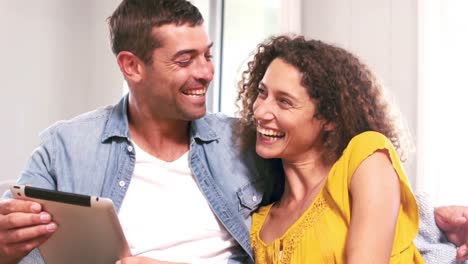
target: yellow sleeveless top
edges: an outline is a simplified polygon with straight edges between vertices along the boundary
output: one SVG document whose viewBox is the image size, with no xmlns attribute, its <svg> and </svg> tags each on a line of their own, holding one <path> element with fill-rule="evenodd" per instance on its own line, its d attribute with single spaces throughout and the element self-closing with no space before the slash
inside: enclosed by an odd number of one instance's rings
<svg viewBox="0 0 468 264">
<path fill-rule="evenodd" d="M 264 243 L 261 239 L 259 233 L 272 205 L 262 207 L 253 215 L 251 233 L 251 241 L 254 252 L 255 262 L 259 264 L 292 263 L 345 263 L 344 255 L 348 230 L 351 214 L 349 190 L 352 175 L 363 160 L 378 150 L 386 149 L 390 155 L 391 160 L 400 180 L 401 203 L 396 226 L 395 236 L 390 263 L 425 263 L 413 242 L 418 232 L 419 212 L 416 202 L 396 152 L 391 143 L 385 136 L 379 133 L 369 131 L 355 136 L 350 142 L 340 158 L 332 167 L 324 186 L 310 206 L 296 222 L 280 237 L 268 244 Z"/>
</svg>

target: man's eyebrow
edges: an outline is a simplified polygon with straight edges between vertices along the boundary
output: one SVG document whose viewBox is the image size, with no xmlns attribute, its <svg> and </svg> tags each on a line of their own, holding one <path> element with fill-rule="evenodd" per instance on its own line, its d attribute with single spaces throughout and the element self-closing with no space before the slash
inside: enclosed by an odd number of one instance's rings
<svg viewBox="0 0 468 264">
<path fill-rule="evenodd" d="M 195 49 L 187 49 L 185 50 L 181 50 L 174 54 L 172 58 L 174 59 L 184 54 L 189 54 L 198 53 L 199 51 Z M 211 42 L 206 48 L 206 50 L 208 50 L 212 48 L 213 46 L 213 42 Z"/>
</svg>

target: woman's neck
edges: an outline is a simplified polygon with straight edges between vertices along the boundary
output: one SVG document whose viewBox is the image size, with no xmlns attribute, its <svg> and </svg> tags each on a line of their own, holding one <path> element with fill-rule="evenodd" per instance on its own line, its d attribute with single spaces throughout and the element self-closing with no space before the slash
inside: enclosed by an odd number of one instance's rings
<svg viewBox="0 0 468 264">
<path fill-rule="evenodd" d="M 325 182 L 331 167 L 324 164 L 319 157 L 315 159 L 308 159 L 307 161 L 295 162 L 291 162 L 283 161 L 283 166 L 285 173 L 285 189 L 283 195 L 280 200 L 280 202 L 287 203 L 296 203 L 307 202 L 307 200 L 312 200 L 319 192 L 322 188 Z"/>
</svg>

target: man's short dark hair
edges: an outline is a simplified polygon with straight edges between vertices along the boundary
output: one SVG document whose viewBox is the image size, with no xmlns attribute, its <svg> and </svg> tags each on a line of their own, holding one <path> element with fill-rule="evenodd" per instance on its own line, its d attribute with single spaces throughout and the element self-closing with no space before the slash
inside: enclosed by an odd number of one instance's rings
<svg viewBox="0 0 468 264">
<path fill-rule="evenodd" d="M 108 19 L 109 24 L 112 49 L 115 55 L 122 51 L 129 51 L 141 59 L 145 64 L 152 64 L 152 54 L 153 50 L 162 45 L 152 33 L 153 28 L 162 26 L 166 24 L 174 24 L 178 25 L 187 24 L 191 26 L 201 25 L 204 21 L 202 16 L 198 9 L 188 1 L 184 0 L 123 0 L 122 2 L 114 12 Z"/>
</svg>

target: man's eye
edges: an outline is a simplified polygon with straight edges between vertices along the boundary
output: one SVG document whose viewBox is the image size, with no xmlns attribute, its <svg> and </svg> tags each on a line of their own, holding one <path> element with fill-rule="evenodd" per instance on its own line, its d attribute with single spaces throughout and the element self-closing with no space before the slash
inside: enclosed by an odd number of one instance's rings
<svg viewBox="0 0 468 264">
<path fill-rule="evenodd" d="M 257 92 L 258 94 L 262 94 L 266 93 L 265 89 L 264 89 L 260 87 L 257 88 Z"/>
<path fill-rule="evenodd" d="M 178 65 L 182 67 L 189 66 L 192 60 L 190 59 L 186 59 L 188 60 L 179 60 L 175 62 Z"/>
<path fill-rule="evenodd" d="M 205 58 L 207 61 L 211 61 L 213 57 L 213 55 L 211 54 L 205 54 Z"/>
</svg>

